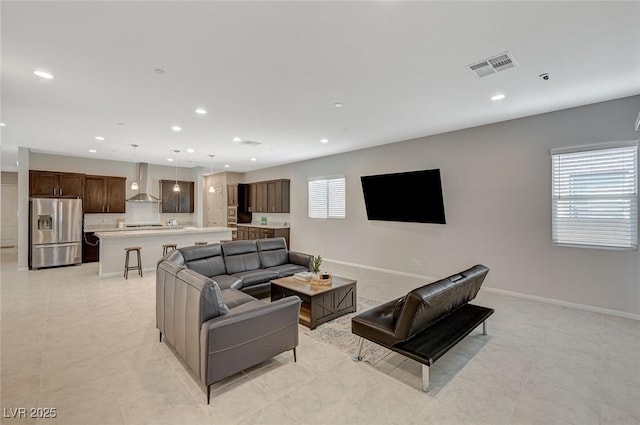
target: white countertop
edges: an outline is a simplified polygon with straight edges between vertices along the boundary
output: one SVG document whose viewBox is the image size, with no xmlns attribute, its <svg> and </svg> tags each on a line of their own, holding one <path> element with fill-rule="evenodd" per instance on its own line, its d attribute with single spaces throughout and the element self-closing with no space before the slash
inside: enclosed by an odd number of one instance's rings
<svg viewBox="0 0 640 425">
<path fill-rule="evenodd" d="M 155 228 L 131 229 L 123 229 L 113 228 L 95 231 L 96 236 L 102 239 L 107 239 L 131 237 L 139 237 L 160 235 L 173 234 L 196 234 L 222 232 L 229 232 L 232 230 L 227 227 L 198 227 L 178 226 L 178 228 L 169 229 L 169 227 Z"/>
<path fill-rule="evenodd" d="M 264 225 L 257 223 L 238 223 L 237 226 L 252 227 L 271 229 L 287 229 L 291 227 L 289 225 L 277 224 L 270 224 Z"/>
<path fill-rule="evenodd" d="M 83 229 L 84 232 L 109 232 L 116 231 L 120 232 L 124 231 L 147 230 L 158 230 L 171 229 L 168 225 L 157 226 L 151 227 L 127 227 L 127 225 L 121 228 L 115 225 L 111 224 L 99 224 L 97 225 L 85 225 Z M 174 228 L 180 229 L 185 228 L 198 227 L 194 224 L 181 224 Z"/>
</svg>

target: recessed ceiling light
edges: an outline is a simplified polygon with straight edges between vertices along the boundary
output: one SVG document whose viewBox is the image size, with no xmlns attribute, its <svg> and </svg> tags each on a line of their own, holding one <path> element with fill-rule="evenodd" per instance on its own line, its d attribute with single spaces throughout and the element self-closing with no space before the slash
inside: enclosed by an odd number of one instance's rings
<svg viewBox="0 0 640 425">
<path fill-rule="evenodd" d="M 55 77 L 50 73 L 49 72 L 42 70 L 34 70 L 33 72 L 35 75 L 40 77 L 44 79 L 52 79 Z"/>
<path fill-rule="evenodd" d="M 91 153 L 97 153 L 97 150 L 95 149 L 89 149 L 88 151 Z"/>
<path fill-rule="evenodd" d="M 122 122 L 117 122 L 117 125 L 122 126 L 124 126 L 126 124 Z"/>
<path fill-rule="evenodd" d="M 324 138 L 319 141 L 324 144 L 325 144 L 329 142 L 329 140 L 325 138 Z"/>
<path fill-rule="evenodd" d="M 161 75 L 166 73 L 167 72 L 163 69 L 158 68 L 154 69 L 155 73 L 159 74 Z"/>
<path fill-rule="evenodd" d="M 0 123 L 0 127 L 4 127 L 7 125 L 5 123 L 1 122 Z"/>
<path fill-rule="evenodd" d="M 343 103 L 339 102 L 335 102 L 333 105 L 334 107 L 339 108 L 343 107 L 344 106 Z"/>
<path fill-rule="evenodd" d="M 171 131 L 172 130 L 175 132 L 179 132 L 183 129 L 179 126 L 175 125 L 171 127 Z"/>
<path fill-rule="evenodd" d="M 207 112 L 204 108 L 197 108 L 195 111 L 196 113 L 200 115 L 204 115 L 208 113 Z"/>
<path fill-rule="evenodd" d="M 503 100 L 506 96 L 505 94 L 499 93 L 494 95 L 491 98 L 492 101 L 496 101 Z"/>
<path fill-rule="evenodd" d="M 95 139 L 96 140 L 100 141 L 104 141 L 105 139 L 105 137 L 101 136 L 96 136 Z"/>
<path fill-rule="evenodd" d="M 189 153 L 194 153 L 195 151 L 194 149 L 190 148 L 189 148 L 185 150 Z"/>
<path fill-rule="evenodd" d="M 229 164 L 225 164 L 224 167 L 224 168 L 228 168 L 231 166 Z"/>
<path fill-rule="evenodd" d="M 172 158 L 167 158 L 168 163 L 169 162 L 173 162 L 175 160 Z"/>
<path fill-rule="evenodd" d="M 258 160 L 254 157 L 253 157 L 249 159 L 251 160 L 249 161 L 253 161 L 254 162 Z"/>
<path fill-rule="evenodd" d="M 235 142 L 240 142 L 243 140 L 239 137 L 234 137 L 233 140 Z"/>
</svg>

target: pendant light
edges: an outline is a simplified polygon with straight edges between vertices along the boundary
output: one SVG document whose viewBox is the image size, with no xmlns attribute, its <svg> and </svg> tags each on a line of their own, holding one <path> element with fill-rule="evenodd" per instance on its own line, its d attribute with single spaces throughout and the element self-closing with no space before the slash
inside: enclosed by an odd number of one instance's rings
<svg viewBox="0 0 640 425">
<path fill-rule="evenodd" d="M 210 178 L 210 186 L 208 192 L 211 193 L 215 193 L 215 188 L 213 184 L 213 178 L 212 180 L 213 172 L 213 158 L 216 156 L 214 155 L 208 155 L 211 159 Z"/>
<path fill-rule="evenodd" d="M 175 155 L 176 153 L 175 164 L 175 173 L 176 177 L 174 186 L 173 187 L 173 191 L 176 192 L 180 192 L 180 185 L 179 187 L 177 176 L 178 176 L 178 172 L 177 155 L 180 151 L 181 150 L 174 150 Z"/>
<path fill-rule="evenodd" d="M 132 182 L 130 188 L 133 191 L 137 191 L 139 188 L 137 175 L 136 168 L 136 151 L 139 146 L 140 145 L 134 144 L 130 144 L 133 148 L 134 152 L 134 174 L 133 172 L 134 177 Z"/>
</svg>

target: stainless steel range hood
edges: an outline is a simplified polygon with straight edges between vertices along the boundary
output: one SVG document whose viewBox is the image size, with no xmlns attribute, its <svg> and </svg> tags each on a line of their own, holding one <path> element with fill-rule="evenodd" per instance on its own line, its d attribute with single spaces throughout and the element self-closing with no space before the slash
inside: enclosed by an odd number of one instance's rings
<svg viewBox="0 0 640 425">
<path fill-rule="evenodd" d="M 150 189 L 148 175 L 148 163 L 138 163 L 138 179 L 140 191 L 141 192 L 126 200 L 130 202 L 158 203 L 162 201 L 149 193 Z"/>
</svg>

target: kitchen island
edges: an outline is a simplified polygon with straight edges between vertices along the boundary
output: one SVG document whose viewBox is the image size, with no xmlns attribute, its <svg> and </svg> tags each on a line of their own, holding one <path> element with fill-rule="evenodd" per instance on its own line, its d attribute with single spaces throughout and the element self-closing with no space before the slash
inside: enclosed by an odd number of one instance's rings
<svg viewBox="0 0 640 425">
<path fill-rule="evenodd" d="M 226 227 L 179 227 L 177 228 L 164 228 L 156 229 L 152 228 L 140 230 L 100 231 L 94 232 L 100 241 L 99 248 L 100 252 L 99 277 L 106 277 L 123 275 L 124 270 L 125 248 L 133 246 L 141 247 L 142 266 L 144 271 L 150 271 L 155 270 L 157 263 L 162 256 L 163 244 L 174 243 L 181 247 L 192 246 L 197 241 L 205 241 L 209 243 L 214 243 L 224 240 L 232 240 L 231 229 Z M 136 259 L 134 253 L 131 263 Z"/>
</svg>

